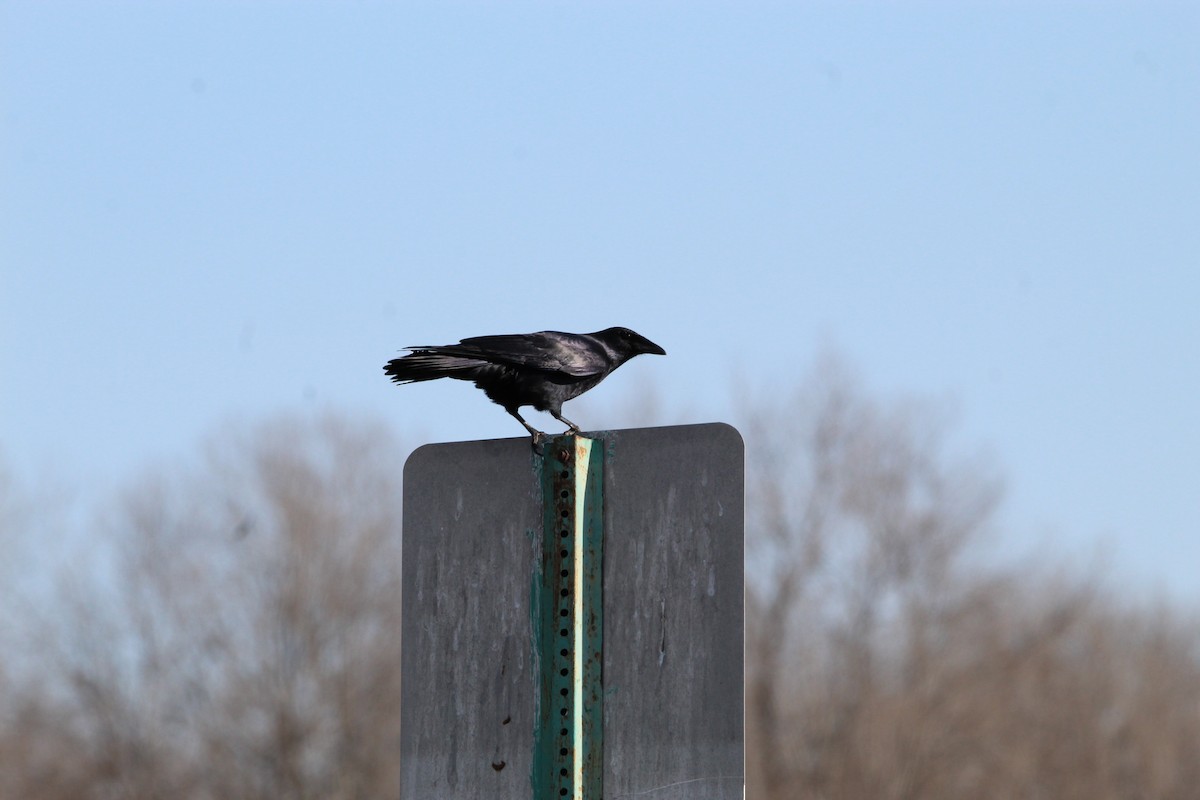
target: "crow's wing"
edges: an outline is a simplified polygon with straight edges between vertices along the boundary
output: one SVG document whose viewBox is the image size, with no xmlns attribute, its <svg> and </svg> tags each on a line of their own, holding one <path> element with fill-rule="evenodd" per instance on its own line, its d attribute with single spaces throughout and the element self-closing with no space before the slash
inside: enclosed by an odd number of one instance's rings
<svg viewBox="0 0 1200 800">
<path fill-rule="evenodd" d="M 562 373 L 574 377 L 584 377 L 604 372 L 610 366 L 603 347 L 586 336 L 545 330 L 540 333 L 470 337 L 455 345 L 421 348 L 444 355 L 478 359 L 520 368 Z"/>
</svg>

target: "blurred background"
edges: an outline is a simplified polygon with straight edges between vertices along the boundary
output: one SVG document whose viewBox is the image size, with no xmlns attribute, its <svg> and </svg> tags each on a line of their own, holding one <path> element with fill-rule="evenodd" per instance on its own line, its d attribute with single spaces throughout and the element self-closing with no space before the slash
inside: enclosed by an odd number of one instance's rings
<svg viewBox="0 0 1200 800">
<path fill-rule="evenodd" d="M 728 420 L 748 439 L 747 757 L 750 798 L 1192 798 L 1200 781 L 1200 425 L 1200 280 L 1200 10 L 1192 3 L 548 4 L 52 3 L 0 5 L 0 798 L 394 798 L 398 784 L 400 472 L 407 453 L 424 442 L 519 436 L 520 426 L 466 383 L 392 387 L 381 367 L 402 348 L 484 334 L 629 326 L 665 347 L 668 358 L 637 358 L 565 412 L 587 429 Z"/>
</svg>

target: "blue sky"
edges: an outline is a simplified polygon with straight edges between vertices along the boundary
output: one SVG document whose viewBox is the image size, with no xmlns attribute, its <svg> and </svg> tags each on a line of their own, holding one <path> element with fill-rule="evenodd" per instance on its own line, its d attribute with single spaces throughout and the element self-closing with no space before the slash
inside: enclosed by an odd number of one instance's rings
<svg viewBox="0 0 1200 800">
<path fill-rule="evenodd" d="M 1004 526 L 1011 535 L 1087 553 L 1098 540 L 1119 578 L 1200 600 L 1200 313 L 1200 12 L 1194 4 L 896 3 L 734 5 L 666 3 L 568 4 L 178 3 L 4 3 L 0 19 L 0 457 L 24 482 L 66 481 L 87 501 L 133 479 L 149 464 L 185 453 L 224 423 L 300 409 L 331 407 L 387 420 L 411 442 L 518 436 L 517 424 L 463 384 L 395 389 L 379 369 L 400 347 L 490 333 L 629 325 L 667 348 L 668 359 L 638 359 L 588 397 L 586 426 L 610 427 L 604 413 L 652 381 L 667 409 L 688 407 L 687 421 L 729 417 L 736 375 L 791 387 L 823 347 L 838 348 L 877 393 L 947 397 L 958 411 L 959 440 L 988 447 L 1008 479 Z"/>
</svg>

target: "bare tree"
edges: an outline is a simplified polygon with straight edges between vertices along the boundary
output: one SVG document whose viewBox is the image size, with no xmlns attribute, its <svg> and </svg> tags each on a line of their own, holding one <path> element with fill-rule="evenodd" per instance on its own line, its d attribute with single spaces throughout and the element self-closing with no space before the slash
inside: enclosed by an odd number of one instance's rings
<svg viewBox="0 0 1200 800">
<path fill-rule="evenodd" d="M 750 402 L 745 426 L 750 454 L 748 556 L 748 796 L 762 798 L 944 798 L 975 797 L 1182 798 L 1194 796 L 1200 771 L 1200 639 L 1194 626 L 1165 611 L 1124 612 L 1095 576 L 1016 564 L 980 569 L 980 557 L 1000 494 L 999 482 L 983 460 L 955 458 L 946 449 L 942 414 L 926 402 L 883 404 L 867 396 L 835 359 L 824 362 L 798 392 L 777 405 Z"/>
<path fill-rule="evenodd" d="M 105 525 L 112 558 L 82 565 L 63 581 L 63 606 L 45 623 L 44 662 L 53 677 L 41 687 L 43 702 L 31 706 L 19 727 L 59 741 L 60 746 L 19 765 L 26 784 L 13 796 L 154 798 L 161 797 L 359 798 L 392 796 L 398 783 L 399 629 L 399 449 L 379 426 L 356 425 L 332 416 L 314 420 L 288 420 L 215 442 L 200 468 L 153 476 L 128 492 Z M 60 766 L 69 743 L 72 763 L 87 779 L 65 786 L 57 796 L 33 789 Z"/>
<path fill-rule="evenodd" d="M 955 587 L 951 574 L 965 547 L 984 530 L 999 493 L 997 481 L 977 465 L 954 463 L 943 455 L 940 432 L 927 408 L 912 404 L 886 408 L 866 397 L 836 359 L 826 358 L 799 391 L 774 408 L 756 402 L 746 427 L 751 452 L 749 558 L 750 660 L 748 696 L 754 721 L 752 753 L 757 754 L 756 782 L 768 797 L 784 796 L 798 782 L 822 797 L 836 779 L 828 753 L 850 749 L 875 682 L 880 679 L 879 654 L 888 648 L 891 628 L 900 618 L 932 618 L 941 612 Z M 818 684 L 829 702 L 800 725 L 793 697 Z"/>
</svg>

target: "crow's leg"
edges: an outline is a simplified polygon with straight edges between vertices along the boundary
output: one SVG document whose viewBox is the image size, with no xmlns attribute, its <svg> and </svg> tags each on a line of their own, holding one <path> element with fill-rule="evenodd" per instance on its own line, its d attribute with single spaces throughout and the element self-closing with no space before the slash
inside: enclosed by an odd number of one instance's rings
<svg viewBox="0 0 1200 800">
<path fill-rule="evenodd" d="M 581 434 L 582 432 L 580 428 L 574 423 L 562 416 L 561 412 L 552 409 L 548 412 L 557 420 L 568 426 L 572 433 L 577 434 Z"/>
<path fill-rule="evenodd" d="M 532 427 L 520 414 L 517 408 L 506 408 L 506 411 L 520 422 L 527 430 L 531 435 L 533 440 L 533 444 L 535 448 L 539 445 L 545 434 Z"/>
</svg>

